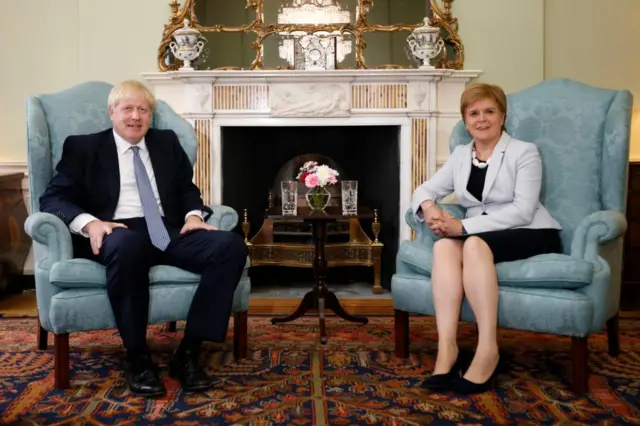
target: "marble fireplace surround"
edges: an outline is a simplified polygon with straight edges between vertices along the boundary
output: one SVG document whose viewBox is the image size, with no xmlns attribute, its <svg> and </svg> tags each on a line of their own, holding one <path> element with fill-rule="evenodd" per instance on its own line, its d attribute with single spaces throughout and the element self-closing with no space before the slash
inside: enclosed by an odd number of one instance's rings
<svg viewBox="0 0 640 426">
<path fill-rule="evenodd" d="M 205 203 L 222 204 L 222 128 L 226 126 L 276 126 L 281 127 L 304 126 L 371 126 L 382 125 L 399 127 L 400 171 L 399 241 L 411 238 L 411 232 L 404 220 L 404 213 L 410 205 L 410 197 L 415 187 L 431 176 L 448 156 L 448 141 L 452 128 L 460 118 L 459 105 L 460 94 L 470 80 L 480 75 L 480 71 L 438 69 L 432 70 L 411 69 L 306 71 L 270 70 L 236 71 L 179 71 L 142 73 L 143 77 L 159 99 L 166 102 L 194 126 L 199 142 L 197 161 L 195 167 L 195 181 L 201 189 Z"/>
</svg>

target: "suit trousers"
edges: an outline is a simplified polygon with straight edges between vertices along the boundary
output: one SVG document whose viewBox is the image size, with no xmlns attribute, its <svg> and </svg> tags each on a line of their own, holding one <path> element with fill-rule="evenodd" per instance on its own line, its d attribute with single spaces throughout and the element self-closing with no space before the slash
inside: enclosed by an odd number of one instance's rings
<svg viewBox="0 0 640 426">
<path fill-rule="evenodd" d="M 149 271 L 152 266 L 162 264 L 176 267 L 201 275 L 201 281 L 195 293 L 188 314 L 184 337 L 192 340 L 221 342 L 225 340 L 235 292 L 245 265 L 248 250 L 241 236 L 233 232 L 196 230 L 180 234 L 180 230 L 167 226 L 172 241 L 163 253 L 151 244 L 144 217 L 113 221 L 125 224 L 127 228 L 115 228 L 111 234 L 105 236 L 99 255 L 92 255 L 88 238 L 74 238 L 75 256 L 88 258 L 105 265 L 107 274 L 107 291 L 117 326 L 125 347 L 130 354 L 147 350 L 146 337 L 149 309 Z"/>
</svg>

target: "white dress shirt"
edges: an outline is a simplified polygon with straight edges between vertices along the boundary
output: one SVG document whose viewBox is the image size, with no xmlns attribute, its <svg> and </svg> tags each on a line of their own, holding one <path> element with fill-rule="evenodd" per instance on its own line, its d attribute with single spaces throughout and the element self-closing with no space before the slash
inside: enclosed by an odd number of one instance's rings
<svg viewBox="0 0 640 426">
<path fill-rule="evenodd" d="M 144 215 L 138 190 L 134 171 L 132 146 L 134 146 L 119 136 L 114 129 L 113 134 L 115 140 L 118 158 L 120 181 L 120 189 L 118 201 L 114 214 L 113 220 L 143 217 Z M 139 153 L 149 178 L 161 215 L 164 216 L 164 214 L 154 173 L 148 150 L 146 145 L 144 137 L 136 146 L 140 148 Z M 98 219 L 87 213 L 82 213 L 72 220 L 69 226 L 70 230 L 75 233 L 88 237 L 88 234 L 81 230 L 90 222 Z M 199 210 L 194 210 L 187 213 L 185 220 L 192 215 L 202 218 L 202 212 Z"/>
</svg>

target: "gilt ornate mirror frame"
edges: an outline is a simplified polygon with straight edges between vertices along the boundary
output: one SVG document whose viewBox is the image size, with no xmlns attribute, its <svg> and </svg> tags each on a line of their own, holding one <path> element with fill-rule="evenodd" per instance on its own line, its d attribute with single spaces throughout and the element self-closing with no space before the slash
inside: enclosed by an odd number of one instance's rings
<svg viewBox="0 0 640 426">
<path fill-rule="evenodd" d="M 256 34 L 256 41 L 251 45 L 256 55 L 249 69 L 265 69 L 261 52 L 261 47 L 264 40 L 271 35 L 286 32 L 302 31 L 312 33 L 321 31 L 347 33 L 352 34 L 355 40 L 355 69 L 368 69 L 365 61 L 364 52 L 366 48 L 364 34 L 371 32 L 385 32 L 410 31 L 423 25 L 422 21 L 423 17 L 418 18 L 419 23 L 413 25 L 401 23 L 388 25 L 370 24 L 368 20 L 368 13 L 374 5 L 374 0 L 357 0 L 359 12 L 355 23 L 332 25 L 267 24 L 263 20 L 263 0 L 246 0 L 246 8 L 255 11 L 255 17 L 253 21 L 241 26 L 226 26 L 222 25 L 208 26 L 201 26 L 195 11 L 196 0 L 183 0 L 182 6 L 177 0 L 173 0 L 169 5 L 171 12 L 169 23 L 165 25 L 157 58 L 159 71 L 168 71 L 178 69 L 180 64 L 167 64 L 165 60 L 174 31 L 182 27 L 184 19 L 189 19 L 191 27 L 196 29 L 202 33 L 213 32 L 251 32 Z M 430 0 L 430 25 L 441 29 L 441 36 L 445 43 L 446 51 L 438 61 L 435 67 L 459 70 L 463 68 L 464 56 L 464 48 L 458 33 L 458 19 L 453 17 L 451 11 L 453 0 Z M 407 68 L 397 65 L 385 65 L 377 68 Z M 237 67 L 224 67 L 216 69 L 226 70 L 241 69 Z"/>
</svg>

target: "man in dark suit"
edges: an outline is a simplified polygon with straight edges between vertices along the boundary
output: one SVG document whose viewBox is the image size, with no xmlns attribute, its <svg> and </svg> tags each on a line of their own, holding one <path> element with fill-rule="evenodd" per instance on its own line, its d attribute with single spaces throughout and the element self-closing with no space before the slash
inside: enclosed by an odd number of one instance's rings
<svg viewBox="0 0 640 426">
<path fill-rule="evenodd" d="M 165 391 L 156 367 L 150 359 L 146 343 L 149 297 L 149 268 L 158 264 L 166 264 L 200 274 L 202 278 L 191 304 L 184 336 L 170 364 L 170 374 L 179 379 L 184 389 L 188 391 L 208 389 L 212 383 L 200 363 L 199 350 L 202 341 L 225 341 L 233 296 L 246 262 L 247 248 L 239 234 L 221 231 L 203 221 L 203 204 L 199 190 L 192 181 L 193 175 L 192 167 L 174 132 L 149 128 L 155 103 L 154 96 L 140 82 L 128 81 L 113 87 L 108 100 L 109 114 L 114 127 L 95 134 L 70 137 L 65 141 L 57 172 L 40 200 L 41 211 L 51 213 L 61 218 L 71 229 L 75 256 L 94 260 L 106 266 L 108 295 L 120 335 L 127 352 L 125 365 L 128 384 L 133 393 L 146 396 L 162 395 Z"/>
</svg>

